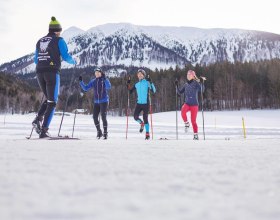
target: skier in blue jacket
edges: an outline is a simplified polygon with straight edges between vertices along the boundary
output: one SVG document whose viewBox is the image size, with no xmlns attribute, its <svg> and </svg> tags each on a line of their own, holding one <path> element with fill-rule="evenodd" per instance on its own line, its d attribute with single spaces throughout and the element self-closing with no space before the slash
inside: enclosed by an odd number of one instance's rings
<svg viewBox="0 0 280 220">
<path fill-rule="evenodd" d="M 67 46 L 63 38 L 60 37 L 60 35 L 62 28 L 60 24 L 53 16 L 49 25 L 49 33 L 38 41 L 36 45 L 36 48 L 34 57 L 34 61 L 36 65 L 36 73 L 38 82 L 41 89 L 46 99 L 41 105 L 36 117 L 32 123 L 36 131 L 39 135 L 39 138 L 44 138 L 49 137 L 48 130 L 55 111 L 56 104 L 58 100 L 60 81 L 61 62 L 61 58 L 70 64 L 76 65 L 76 61 L 69 55 Z"/>
<path fill-rule="evenodd" d="M 183 94 L 184 92 L 185 98 L 185 102 L 182 107 L 181 110 L 181 115 L 185 125 L 185 130 L 187 131 L 190 126 L 190 124 L 187 117 L 187 112 L 190 112 L 192 125 L 194 134 L 194 140 L 198 140 L 198 126 L 196 120 L 199 107 L 198 96 L 199 92 L 204 92 L 204 88 L 203 84 L 200 83 L 200 79 L 197 78 L 196 74 L 193 70 L 189 70 L 187 73 L 187 82 L 180 88 L 179 89 L 178 81 L 175 81 L 177 93 L 179 94 Z M 203 80 L 203 77 L 201 77 L 201 80 Z"/>
<path fill-rule="evenodd" d="M 154 94 L 156 91 L 156 89 L 150 78 L 145 79 L 146 75 L 146 73 L 143 69 L 139 69 L 137 73 L 137 76 L 139 80 L 135 85 L 131 87 L 130 84 L 131 83 L 130 78 L 127 82 L 127 86 L 130 92 L 130 95 L 135 89 L 137 93 L 137 104 L 134 113 L 134 119 L 140 124 L 140 128 L 139 132 L 142 133 L 145 126 L 146 133 L 145 138 L 146 140 L 150 139 L 150 137 L 149 128 L 150 128 L 148 120 L 149 104 L 149 90 L 153 92 Z M 143 111 L 143 122 L 139 117 L 141 111 Z"/>
<path fill-rule="evenodd" d="M 99 68 L 95 69 L 95 77 L 97 77 L 93 79 L 87 84 L 86 85 L 83 81 L 82 76 L 79 76 L 80 85 L 81 87 L 85 92 L 92 88 L 93 88 L 94 92 L 93 102 L 94 104 L 93 117 L 94 121 L 97 131 L 97 138 L 100 139 L 103 135 L 103 139 L 107 139 L 108 137 L 108 132 L 107 111 L 109 100 L 108 92 L 111 88 L 111 84 L 108 78 L 106 78 L 104 72 L 100 69 L 102 68 Z M 98 117 L 101 112 L 101 117 L 102 119 L 104 132 L 102 133 L 100 126 L 99 117 Z"/>
</svg>

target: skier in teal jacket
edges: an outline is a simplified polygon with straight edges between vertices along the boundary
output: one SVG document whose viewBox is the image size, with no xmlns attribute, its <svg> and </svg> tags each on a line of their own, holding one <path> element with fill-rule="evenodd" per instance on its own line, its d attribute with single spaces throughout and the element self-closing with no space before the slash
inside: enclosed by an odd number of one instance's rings
<svg viewBox="0 0 280 220">
<path fill-rule="evenodd" d="M 148 120 L 149 104 L 149 91 L 152 91 L 154 94 L 156 91 L 156 89 L 150 78 L 145 79 L 146 75 L 146 73 L 143 69 L 139 69 L 137 73 L 137 74 L 139 81 L 135 85 L 131 87 L 130 82 L 131 84 L 130 78 L 127 82 L 127 87 L 130 92 L 131 95 L 135 89 L 137 93 L 137 104 L 134 113 L 134 119 L 140 124 L 140 128 L 139 132 L 142 133 L 145 126 L 146 133 L 145 138 L 146 140 L 150 139 L 150 135 L 149 130 L 150 128 Z M 140 119 L 139 116 L 142 110 L 143 112 L 143 120 Z"/>
</svg>

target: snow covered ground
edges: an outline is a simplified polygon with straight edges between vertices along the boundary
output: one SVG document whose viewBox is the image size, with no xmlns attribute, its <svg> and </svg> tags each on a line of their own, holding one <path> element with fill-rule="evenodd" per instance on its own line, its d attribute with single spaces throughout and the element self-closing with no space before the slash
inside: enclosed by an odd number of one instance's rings
<svg viewBox="0 0 280 220">
<path fill-rule="evenodd" d="M 54 219 L 141 220 L 177 220 L 184 219 L 259 220 L 263 219 L 280 220 L 280 110 L 257 111 L 205 112 L 206 141 L 202 140 L 202 127 L 201 112 L 197 118 L 200 129 L 200 141 L 192 141 L 192 132 L 185 133 L 180 119 L 179 140 L 175 140 L 175 112 L 154 114 L 154 140 L 144 141 L 144 135 L 138 133 L 138 126 L 130 117 L 128 141 L 125 139 L 126 117 L 109 117 L 109 137 L 107 141 L 95 139 L 96 132 L 91 116 L 77 115 L 74 135 L 82 140 L 25 140 L 30 131 L 30 123 L 35 115 L 0 115 L 0 220 L 21 219 L 27 220 Z M 65 117 L 61 135 L 72 135 L 73 114 Z M 61 116 L 55 116 L 50 131 L 53 136 L 57 135 Z M 247 130 L 247 138 L 243 139 L 242 117 L 244 117 Z M 165 137 L 170 140 L 158 140 Z"/>
</svg>

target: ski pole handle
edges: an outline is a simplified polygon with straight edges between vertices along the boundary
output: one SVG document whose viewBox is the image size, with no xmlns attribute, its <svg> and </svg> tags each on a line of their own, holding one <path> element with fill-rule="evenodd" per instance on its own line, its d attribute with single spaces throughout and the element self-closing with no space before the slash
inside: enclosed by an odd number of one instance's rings
<svg viewBox="0 0 280 220">
<path fill-rule="evenodd" d="M 200 78 L 204 81 L 206 81 L 206 77 L 201 76 Z"/>
</svg>

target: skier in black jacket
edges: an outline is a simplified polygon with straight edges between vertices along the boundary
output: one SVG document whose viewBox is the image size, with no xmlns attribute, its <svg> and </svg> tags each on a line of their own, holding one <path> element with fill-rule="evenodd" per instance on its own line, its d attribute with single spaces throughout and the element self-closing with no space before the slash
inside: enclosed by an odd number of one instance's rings
<svg viewBox="0 0 280 220">
<path fill-rule="evenodd" d="M 75 65 L 76 61 L 68 54 L 68 49 L 64 39 L 60 37 L 61 32 L 62 28 L 60 24 L 53 16 L 49 25 L 49 33 L 38 41 L 36 45 L 36 49 L 34 59 L 36 66 L 36 73 L 38 82 L 41 89 L 46 99 L 41 105 L 36 117 L 32 123 L 35 128 L 37 133 L 39 134 L 39 138 L 49 137 L 48 130 L 55 111 L 55 107 L 58 100 L 60 81 L 61 61 L 61 57 L 65 61 L 71 64 Z"/>
</svg>

